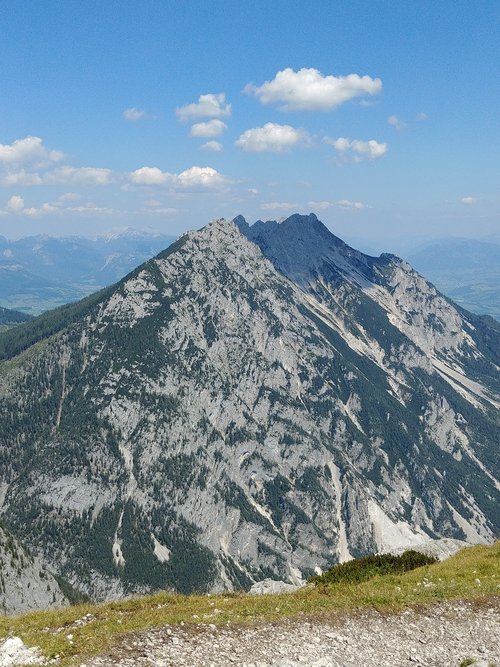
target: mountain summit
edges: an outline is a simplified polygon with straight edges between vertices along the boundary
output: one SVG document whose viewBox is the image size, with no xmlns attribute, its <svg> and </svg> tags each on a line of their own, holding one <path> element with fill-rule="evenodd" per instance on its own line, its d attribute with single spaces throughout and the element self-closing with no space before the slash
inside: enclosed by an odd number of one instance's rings
<svg viewBox="0 0 500 667">
<path fill-rule="evenodd" d="M 267 577 L 296 582 L 333 563 L 371 552 L 418 545 L 442 536 L 476 542 L 490 542 L 499 532 L 498 434 L 500 397 L 500 331 L 489 321 L 457 308 L 403 261 L 389 254 L 375 259 L 353 249 L 331 234 L 315 216 L 292 216 L 281 223 L 216 220 L 197 232 L 190 232 L 115 285 L 79 303 L 42 316 L 0 336 L 0 415 L 3 516 L 7 529 L 74 586 L 98 599 L 165 587 L 185 591 L 245 588 Z"/>
</svg>

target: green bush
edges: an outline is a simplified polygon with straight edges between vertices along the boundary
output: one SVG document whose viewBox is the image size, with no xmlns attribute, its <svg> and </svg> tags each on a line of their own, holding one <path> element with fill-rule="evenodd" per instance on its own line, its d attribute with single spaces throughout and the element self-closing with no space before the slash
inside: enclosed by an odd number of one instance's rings
<svg viewBox="0 0 500 667">
<path fill-rule="evenodd" d="M 312 577 L 309 581 L 316 584 L 348 583 L 353 584 L 365 581 L 379 575 L 398 574 L 437 562 L 435 558 L 413 550 L 409 550 L 398 556 L 390 554 L 371 555 L 334 566 L 321 575 Z"/>
</svg>

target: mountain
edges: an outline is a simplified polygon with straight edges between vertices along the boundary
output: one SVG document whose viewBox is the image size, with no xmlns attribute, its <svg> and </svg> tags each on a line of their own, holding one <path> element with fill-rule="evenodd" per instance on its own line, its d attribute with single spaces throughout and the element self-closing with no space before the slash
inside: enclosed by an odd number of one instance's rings
<svg viewBox="0 0 500 667">
<path fill-rule="evenodd" d="M 115 230 L 92 239 L 73 236 L 65 237 L 33 236 L 10 241 L 0 236 L 0 304 L 6 307 L 19 309 L 32 314 L 37 314 L 60 305 L 80 299 L 109 284 L 114 283 L 139 264 L 153 256 L 173 242 L 176 238 L 146 230 L 142 231 L 127 228 Z"/>
<path fill-rule="evenodd" d="M 336 562 L 367 553 L 418 545 L 435 538 L 453 538 L 475 543 L 492 541 L 499 531 L 500 326 L 493 319 L 476 316 L 454 305 L 402 260 L 390 254 L 374 258 L 354 250 L 330 233 L 315 216 L 293 216 L 281 223 L 216 220 L 197 232 L 190 232 L 116 284 L 80 302 L 49 312 L 0 336 L 0 477 L 4 489 L 2 515 L 7 528 L 75 587 L 99 600 L 164 587 L 184 592 L 244 588 L 268 577 L 294 583 Z"/>
<path fill-rule="evenodd" d="M 446 239 L 428 244 L 408 256 L 408 262 L 424 275 L 443 292 L 461 306 L 477 313 L 487 314 L 500 320 L 500 241 L 493 236 L 488 242 L 469 239 Z"/>
<path fill-rule="evenodd" d="M 19 311 L 12 310 L 0 307 L 0 331 L 5 329 L 30 320 L 33 317 Z"/>
<path fill-rule="evenodd" d="M 23 545 L 22 545 L 0 525 L 0 611 L 5 614 L 19 613 L 44 609 L 50 606 L 62 607 L 68 604 L 68 600 L 54 577 L 47 569 L 44 563 L 30 554 Z"/>
</svg>

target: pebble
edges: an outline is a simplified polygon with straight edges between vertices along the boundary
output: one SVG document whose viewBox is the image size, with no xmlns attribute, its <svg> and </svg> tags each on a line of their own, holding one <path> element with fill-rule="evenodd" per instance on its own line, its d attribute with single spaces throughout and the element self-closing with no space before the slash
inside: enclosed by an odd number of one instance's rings
<svg viewBox="0 0 500 667">
<path fill-rule="evenodd" d="M 231 625 L 218 626 L 201 623 L 174 627 L 175 637 L 170 628 L 160 628 L 135 635 L 136 647 L 129 636 L 116 646 L 114 658 L 100 656 L 87 663 L 87 667 L 144 667 L 152 665 L 174 667 L 183 665 L 191 667 L 346 667 L 444 667 L 458 667 L 465 658 L 476 659 L 475 666 L 495 664 L 500 665 L 500 653 L 498 639 L 500 635 L 500 600 L 492 602 L 487 608 L 467 603 L 445 603 L 423 610 L 409 610 L 391 615 L 371 610 L 343 616 L 332 616 L 330 620 L 285 620 L 278 623 L 257 623 L 251 626 Z"/>
</svg>

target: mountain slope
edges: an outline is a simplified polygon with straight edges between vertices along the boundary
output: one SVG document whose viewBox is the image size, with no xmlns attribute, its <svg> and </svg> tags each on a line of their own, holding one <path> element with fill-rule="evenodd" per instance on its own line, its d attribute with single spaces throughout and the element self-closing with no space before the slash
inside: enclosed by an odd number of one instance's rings
<svg viewBox="0 0 500 667">
<path fill-rule="evenodd" d="M 498 330 L 453 306 L 402 261 L 392 256 L 366 257 L 337 240 L 314 216 L 293 216 L 282 224 L 215 221 L 198 232 L 191 232 L 111 288 L 78 305 L 66 321 L 62 310 L 43 341 L 33 325 L 22 325 L 17 347 L 6 333 L 0 340 L 4 358 L 0 370 L 1 478 L 7 486 L 2 511 L 9 526 L 74 585 L 100 599 L 164 586 L 183 591 L 245 587 L 268 576 L 294 581 L 351 556 L 446 536 L 484 543 L 498 534 Z"/>
<path fill-rule="evenodd" d="M 4 330 L 30 320 L 31 316 L 21 312 L 0 307 L 0 331 Z"/>
<path fill-rule="evenodd" d="M 11 535 L 0 524 L 0 610 L 5 614 L 18 613 L 45 609 L 50 606 L 60 607 L 69 604 L 57 581 L 38 558 L 34 557 Z"/>
</svg>

